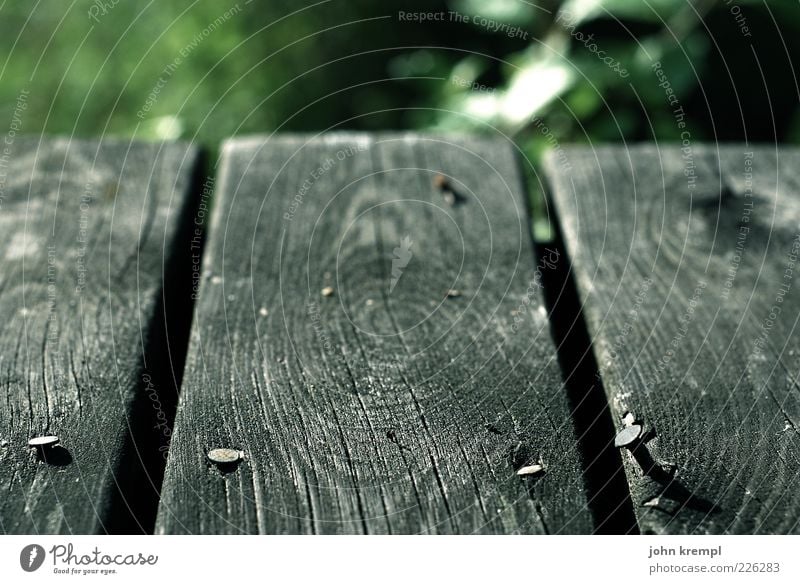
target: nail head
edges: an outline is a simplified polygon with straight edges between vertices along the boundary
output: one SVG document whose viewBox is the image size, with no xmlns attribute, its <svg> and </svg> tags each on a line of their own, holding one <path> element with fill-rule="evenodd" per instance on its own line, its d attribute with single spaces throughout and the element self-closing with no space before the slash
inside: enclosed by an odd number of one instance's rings
<svg viewBox="0 0 800 584">
<path fill-rule="evenodd" d="M 517 472 L 517 476 L 535 476 L 541 474 L 544 470 L 544 466 L 541 464 L 533 464 L 520 468 Z"/>
<path fill-rule="evenodd" d="M 45 436 L 40 436 L 29 439 L 28 446 L 35 448 L 48 448 L 57 445 L 60 441 L 59 437 L 54 435 L 49 435 Z"/>
<path fill-rule="evenodd" d="M 641 425 L 633 424 L 622 429 L 616 436 L 614 440 L 614 444 L 616 448 L 628 447 L 637 441 L 641 435 L 642 429 Z"/>
<path fill-rule="evenodd" d="M 208 452 L 207 456 L 210 461 L 216 464 L 221 465 L 233 464 L 239 461 L 242 457 L 242 452 L 238 450 L 225 448 L 216 448 L 218 449 L 213 449 Z"/>
</svg>

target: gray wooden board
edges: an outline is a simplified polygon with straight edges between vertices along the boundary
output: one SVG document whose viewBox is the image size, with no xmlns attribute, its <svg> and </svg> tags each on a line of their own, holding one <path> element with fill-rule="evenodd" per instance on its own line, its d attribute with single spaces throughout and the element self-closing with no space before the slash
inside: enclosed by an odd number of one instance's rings
<svg viewBox="0 0 800 584">
<path fill-rule="evenodd" d="M 574 433 L 539 288 L 532 284 L 535 267 L 520 177 L 511 145 L 500 140 L 384 135 L 333 134 L 320 137 L 290 136 L 231 140 L 224 147 L 199 303 L 196 308 L 187 364 L 157 524 L 157 533 L 559 533 L 592 531 Z M 219 446 L 243 451 L 243 463 L 220 469 L 206 460 L 208 450 Z M 448 176 L 459 197 L 452 207 L 431 180 L 439 172 Z M 547 470 L 542 477 L 520 478 L 515 471 L 541 458 Z M 459 289 L 461 296 L 445 297 L 448 289 Z M 328 285 L 335 290 L 329 297 L 320 293 Z"/>
<path fill-rule="evenodd" d="M 598 364 L 619 430 L 623 427 L 622 416 L 630 412 L 656 433 L 636 453 L 623 456 L 642 533 L 797 533 L 800 529 L 800 384 L 800 336 L 796 335 L 800 305 L 800 173 L 800 151 L 792 148 L 692 145 L 682 150 L 672 144 L 623 147 L 570 147 L 548 160 L 547 171 L 560 225 L 573 268 Z"/>
<path fill-rule="evenodd" d="M 3 153 L 0 181 L 0 310 L 3 322 L 0 351 L 0 527 L 3 533 L 99 533 L 121 520 L 112 514 L 128 512 L 115 482 L 119 476 L 141 476 L 127 467 L 136 466 L 139 453 L 123 451 L 133 446 L 129 429 L 140 421 L 130 418 L 132 405 L 146 390 L 143 346 L 148 342 L 161 292 L 165 258 L 175 241 L 176 225 L 187 200 L 190 179 L 196 156 L 194 149 L 183 145 L 16 137 Z M 32 435 L 57 434 L 62 442 L 42 459 L 26 445 Z M 136 490 L 157 492 L 158 485 L 136 484 Z"/>
</svg>

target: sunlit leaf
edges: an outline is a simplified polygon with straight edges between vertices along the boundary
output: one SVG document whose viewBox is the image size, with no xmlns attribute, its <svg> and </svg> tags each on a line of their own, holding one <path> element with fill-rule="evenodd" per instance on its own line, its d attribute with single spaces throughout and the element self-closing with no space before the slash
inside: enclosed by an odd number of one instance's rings
<svg viewBox="0 0 800 584">
<path fill-rule="evenodd" d="M 576 24 L 597 18 L 605 18 L 614 17 L 625 19 L 660 22 L 669 18 L 686 5 L 686 0 L 568 0 L 562 6 L 560 13 L 562 17 Z"/>
<path fill-rule="evenodd" d="M 519 125 L 528 121 L 532 116 L 571 86 L 573 82 L 574 75 L 564 62 L 553 58 L 546 58 L 539 60 L 535 60 L 526 68 L 516 71 L 509 81 L 508 87 L 502 96 L 500 102 L 500 115 L 503 120 L 513 125 Z"/>
<path fill-rule="evenodd" d="M 523 0 L 458 0 L 453 3 L 455 11 L 467 14 L 477 15 L 511 24 L 521 25 L 531 22 L 537 11 L 531 4 Z"/>
</svg>

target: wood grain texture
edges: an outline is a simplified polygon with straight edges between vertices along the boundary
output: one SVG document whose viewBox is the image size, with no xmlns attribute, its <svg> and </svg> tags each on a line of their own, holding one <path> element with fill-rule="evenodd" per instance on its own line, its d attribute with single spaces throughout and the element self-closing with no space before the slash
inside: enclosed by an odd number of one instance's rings
<svg viewBox="0 0 800 584">
<path fill-rule="evenodd" d="M 135 491 L 157 493 L 157 487 L 142 479 L 139 457 L 130 429 L 144 420 L 133 415 L 134 405 L 150 398 L 145 348 L 150 342 L 160 298 L 166 259 L 174 246 L 178 221 L 189 198 L 189 183 L 196 156 L 194 149 L 180 144 L 137 144 L 121 141 L 87 141 L 59 139 L 17 138 L 4 153 L 0 185 L 0 314 L 3 320 L 0 354 L 0 533 L 100 533 L 125 521 L 128 505 L 116 483 L 123 478 L 139 478 Z M 42 460 L 26 445 L 30 437 L 44 434 L 58 434 L 62 443 Z"/>
<path fill-rule="evenodd" d="M 315 138 L 296 136 L 234 140 L 226 144 L 182 392 L 157 524 L 157 533 L 555 533 L 591 531 L 575 438 L 539 288 L 532 284 L 535 266 L 520 180 L 511 146 L 499 140 L 344 134 Z M 207 462 L 206 453 L 217 446 L 242 450 L 245 460 L 234 469 L 218 469 Z M 541 478 L 520 478 L 516 470 L 541 458 L 547 470 Z M 436 172 L 448 177 L 456 196 L 443 192 L 432 183 Z"/>
<path fill-rule="evenodd" d="M 620 429 L 627 411 L 654 431 L 636 457 L 629 453 L 623 457 L 642 533 L 800 533 L 800 434 L 800 337 L 796 334 L 800 304 L 800 195 L 800 151 L 791 148 L 690 146 L 682 150 L 674 145 L 634 147 L 564 148 L 565 157 L 548 159 L 547 173 L 604 384 Z"/>
</svg>

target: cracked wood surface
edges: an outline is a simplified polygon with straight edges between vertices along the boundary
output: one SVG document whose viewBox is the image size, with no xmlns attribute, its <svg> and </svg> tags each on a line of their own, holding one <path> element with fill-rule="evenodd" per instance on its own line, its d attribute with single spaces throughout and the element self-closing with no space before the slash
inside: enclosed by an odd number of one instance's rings
<svg viewBox="0 0 800 584">
<path fill-rule="evenodd" d="M 134 144 L 122 141 L 89 142 L 77 140 L 17 138 L 4 160 L 0 197 L 0 263 L 0 312 L 3 318 L 0 363 L 0 533 L 100 533 L 126 522 L 128 502 L 116 487 L 117 480 L 140 480 L 135 489 L 157 495 L 157 488 L 144 481 L 137 452 L 130 447 L 130 428 L 150 417 L 134 415 L 133 407 L 144 390 L 143 376 L 147 374 L 144 347 L 150 340 L 160 298 L 165 258 L 174 247 L 178 217 L 187 200 L 190 175 L 196 152 L 184 145 Z M 30 437 L 45 434 L 58 434 L 62 444 L 48 453 L 44 462 L 26 445 Z"/>
<path fill-rule="evenodd" d="M 623 457 L 642 533 L 800 533 L 800 434 L 800 337 L 796 333 L 800 309 L 800 214 L 799 181 L 800 151 L 792 148 L 695 146 L 683 152 L 676 147 L 648 145 L 635 147 L 563 148 L 564 158 L 550 157 L 546 168 L 603 382 L 619 428 L 623 427 L 622 416 L 629 411 L 653 432 L 642 447 Z"/>
<path fill-rule="evenodd" d="M 520 178 L 510 144 L 491 139 L 430 139 L 418 136 L 345 134 L 311 139 L 300 136 L 231 140 L 225 145 L 203 277 L 156 529 L 160 533 L 581 533 L 592 531 L 574 432 L 539 287 L 533 282 L 535 266 Z M 243 462 L 224 469 L 211 465 L 205 455 L 213 447 L 242 450 Z M 520 478 L 515 471 L 541 461 L 547 471 Z M 432 179 L 438 173 L 448 176 L 452 191 Z"/>
</svg>

